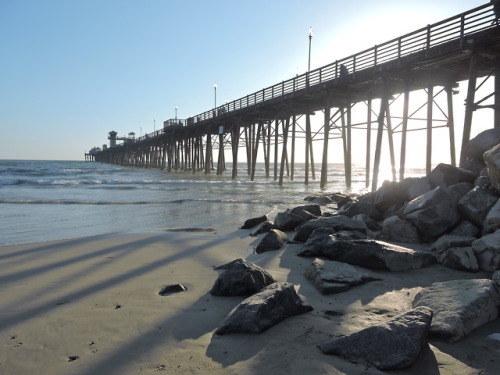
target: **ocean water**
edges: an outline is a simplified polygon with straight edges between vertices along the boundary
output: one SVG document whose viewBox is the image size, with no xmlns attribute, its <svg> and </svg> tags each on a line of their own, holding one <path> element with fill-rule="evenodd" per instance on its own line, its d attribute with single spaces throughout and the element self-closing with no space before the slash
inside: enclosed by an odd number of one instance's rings
<svg viewBox="0 0 500 375">
<path fill-rule="evenodd" d="M 258 165 L 255 181 L 250 181 L 245 169 L 241 168 L 237 179 L 231 180 L 230 169 L 222 176 L 211 174 L 183 172 L 173 172 L 79 161 L 46 161 L 0 160 L 0 245 L 39 242 L 113 233 L 151 232 L 185 228 L 213 228 L 219 232 L 233 231 L 247 219 L 302 204 L 306 196 L 322 193 L 319 187 L 319 168 L 316 169 L 316 179 L 305 186 L 303 165 L 297 165 L 294 181 L 286 181 L 281 188 L 273 178 L 265 178 L 263 165 Z M 342 165 L 331 165 L 328 172 L 329 184 L 324 192 L 346 192 Z M 363 170 L 354 168 L 351 192 L 363 192 L 365 184 Z"/>
</svg>

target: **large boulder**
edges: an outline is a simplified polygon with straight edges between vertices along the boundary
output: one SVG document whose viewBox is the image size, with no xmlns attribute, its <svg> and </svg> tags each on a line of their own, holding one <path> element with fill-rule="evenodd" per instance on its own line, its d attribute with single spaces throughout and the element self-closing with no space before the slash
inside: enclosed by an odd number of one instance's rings
<svg viewBox="0 0 500 375">
<path fill-rule="evenodd" d="M 329 294 L 343 292 L 350 289 L 352 286 L 356 286 L 370 281 L 381 280 L 377 275 L 367 270 L 341 262 L 331 261 L 327 261 L 319 259 L 315 259 L 312 263 L 306 270 L 304 275 L 315 287 L 322 294 Z"/>
<path fill-rule="evenodd" d="M 484 159 L 488 168 L 488 174 L 491 183 L 494 188 L 500 193 L 500 140 L 498 140 L 497 145 L 484 153 Z M 500 133 L 500 129 L 495 129 L 498 130 Z"/>
<path fill-rule="evenodd" d="M 274 226 L 281 231 L 292 231 L 306 220 L 302 217 L 288 211 L 284 211 L 286 212 L 281 212 L 277 214 L 274 220 Z"/>
<path fill-rule="evenodd" d="M 483 230 L 486 234 L 487 233 L 493 232 L 499 229 L 500 229 L 500 200 L 499 198 L 493 207 L 492 207 L 486 216 L 486 217 L 483 224 Z"/>
<path fill-rule="evenodd" d="M 451 248 L 460 247 L 470 247 L 472 243 L 477 238 L 470 236 L 466 236 L 450 234 L 445 234 L 437 239 L 431 246 L 431 250 L 435 252 L 439 261 L 441 261 L 442 256 L 445 251 Z"/>
<path fill-rule="evenodd" d="M 444 251 L 441 257 L 441 264 L 446 267 L 462 271 L 477 272 L 479 268 L 476 257 L 472 248 L 473 247 L 456 247 L 452 248 L 449 248 Z"/>
<path fill-rule="evenodd" d="M 449 187 L 458 183 L 467 182 L 472 184 L 477 177 L 476 174 L 464 169 L 453 166 L 448 164 L 440 163 L 433 169 L 427 177 L 430 183 L 430 185 L 434 188 L 439 186 L 444 187 Z"/>
<path fill-rule="evenodd" d="M 460 199 L 458 203 L 458 208 L 463 217 L 478 227 L 481 228 L 486 215 L 498 200 L 498 197 L 486 190 L 478 187 L 471 190 Z"/>
<path fill-rule="evenodd" d="M 288 236 L 283 232 L 277 229 L 271 229 L 263 238 L 254 251 L 258 254 L 262 253 L 267 251 L 278 250 L 288 241 Z"/>
<path fill-rule="evenodd" d="M 394 245 L 380 241 L 366 240 L 336 240 L 335 237 L 323 229 L 317 229 L 310 237 L 304 245 L 298 255 L 306 257 L 324 257 L 328 259 L 347 263 L 372 269 L 380 269 L 394 271 L 401 271 L 425 267 L 435 263 L 436 261 L 434 255 L 428 252 L 418 251 Z"/>
<path fill-rule="evenodd" d="M 376 209 L 375 204 L 375 193 L 371 192 L 373 193 L 368 193 L 362 196 L 357 200 L 352 201 L 342 206 L 339 210 L 339 214 L 347 216 L 352 217 L 356 215 L 363 214 L 375 220 L 379 220 L 382 216 L 380 212 Z"/>
<path fill-rule="evenodd" d="M 410 201 L 403 209 L 402 216 L 416 226 L 422 235 L 427 238 L 434 238 L 439 236 L 458 223 L 461 219 L 455 204 L 454 204 L 451 196 L 445 188 L 437 187 L 436 188 Z"/>
<path fill-rule="evenodd" d="M 249 295 L 256 293 L 268 285 L 274 283 L 273 277 L 266 271 L 260 267 L 252 263 L 249 263 L 242 259 L 237 259 L 229 263 L 221 266 L 216 269 L 226 269 L 216 280 L 210 292 L 212 295 L 219 296 L 226 296 Z"/>
<path fill-rule="evenodd" d="M 400 206 L 404 203 L 407 198 L 407 191 L 413 182 L 412 180 L 404 180 L 401 182 L 396 182 L 384 181 L 381 187 L 375 192 L 374 197 L 374 203 L 375 207 L 379 212 L 383 212 L 387 211 L 390 207 L 395 206 Z"/>
<path fill-rule="evenodd" d="M 268 219 L 267 215 L 263 215 L 258 217 L 247 219 L 244 223 L 240 228 L 241 229 L 249 229 L 254 227 L 261 223 L 266 222 Z"/>
<path fill-rule="evenodd" d="M 493 233 L 484 236 L 472 242 L 472 247 L 478 261 L 479 268 L 485 271 L 492 272 L 500 268 L 500 230 L 498 230 Z"/>
<path fill-rule="evenodd" d="M 402 369 L 411 366 L 417 358 L 421 350 L 427 343 L 427 337 L 433 314 L 431 309 L 424 307 L 418 307 L 387 322 L 367 328 L 357 332 L 320 345 L 319 348 L 323 353 L 337 355 L 354 362 L 363 361 L 381 370 L 393 370 Z"/>
<path fill-rule="evenodd" d="M 321 209 L 320 205 L 316 204 L 311 204 L 309 205 L 304 205 L 295 207 L 289 211 L 291 212 L 291 213 L 302 217 L 305 219 L 309 218 L 311 214 L 317 217 L 321 216 Z"/>
<path fill-rule="evenodd" d="M 448 233 L 452 235 L 471 237 L 478 238 L 480 234 L 480 232 L 478 228 L 473 224 L 463 219 L 460 223 L 449 232 Z"/>
<path fill-rule="evenodd" d="M 498 288 L 492 280 L 486 279 L 469 279 L 465 280 L 455 280 L 435 283 L 428 287 L 421 290 L 415 297 L 413 303 L 413 307 L 428 306 L 434 313 L 430 333 L 453 342 L 457 341 L 464 337 L 473 330 L 488 322 L 497 318 L 498 314 L 498 307 L 500 304 L 500 294 Z"/>
<path fill-rule="evenodd" d="M 352 219 L 343 215 L 334 215 L 336 216 L 325 217 L 321 217 L 315 220 L 311 220 L 306 222 L 297 228 L 297 232 L 295 235 L 294 240 L 304 242 L 315 229 L 324 227 L 331 228 L 336 231 L 346 230 L 349 231 L 358 231 L 366 234 L 366 226 L 361 222 Z"/>
<path fill-rule="evenodd" d="M 287 283 L 275 283 L 268 286 L 260 292 L 244 300 L 231 311 L 216 330 L 215 333 L 221 335 L 231 333 L 260 333 L 289 317 L 307 312 L 312 311 L 312 307 L 304 304 L 300 297 L 297 293 L 293 284 Z"/>
<path fill-rule="evenodd" d="M 399 242 L 406 243 L 418 243 L 420 242 L 418 233 L 417 229 L 411 222 L 401 219 L 396 214 L 385 219 L 382 224 L 382 229 L 378 236 L 378 238 L 382 240 Z"/>
<path fill-rule="evenodd" d="M 464 160 L 472 159 L 475 160 L 483 161 L 483 154 L 488 150 L 500 143 L 500 128 L 492 128 L 494 129 L 489 129 L 482 132 L 472 139 L 467 142 L 464 146 L 463 154 L 464 156 Z"/>
</svg>

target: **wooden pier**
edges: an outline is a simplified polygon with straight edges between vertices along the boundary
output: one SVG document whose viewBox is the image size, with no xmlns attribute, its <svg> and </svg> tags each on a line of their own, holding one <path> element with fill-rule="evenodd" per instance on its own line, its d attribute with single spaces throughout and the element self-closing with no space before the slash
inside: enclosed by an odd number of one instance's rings
<svg viewBox="0 0 500 375">
<path fill-rule="evenodd" d="M 428 26 L 306 73 L 258 91 L 185 120 L 166 120 L 163 129 L 136 139 L 86 155 L 86 160 L 108 163 L 204 173 L 224 174 L 226 170 L 226 157 L 230 155 L 232 164 L 231 177 L 235 178 L 238 172 L 239 150 L 243 148 L 249 178 L 254 181 L 257 159 L 264 160 L 266 176 L 275 178 L 281 186 L 286 179 L 294 181 L 296 156 L 300 150 L 305 158 L 304 184 L 308 184 L 319 175 L 320 187 L 328 184 L 327 170 L 332 140 L 339 140 L 341 145 L 339 152 L 343 159 L 346 185 L 351 186 L 353 143 L 359 141 L 352 132 L 364 130 L 366 186 L 377 188 L 382 152 L 389 152 L 393 180 L 404 178 L 408 137 L 413 131 L 426 132 L 426 170 L 431 172 L 433 129 L 448 128 L 450 160 L 456 165 L 454 109 L 452 97 L 460 81 L 468 81 L 463 128 L 462 145 L 470 139 L 474 111 L 484 108 L 494 108 L 493 127 L 500 127 L 500 26 L 492 2 Z M 477 99 L 477 92 L 488 78 L 494 80 L 494 92 Z M 425 98 L 416 111 L 410 111 L 411 101 L 417 92 L 425 93 Z M 400 141 L 399 166 L 396 162 L 394 138 L 397 133 Z M 402 102 L 403 113 L 399 116 L 391 115 L 391 108 Z M 363 121 L 353 121 L 354 111 L 367 114 Z M 321 113 L 320 125 L 313 126 L 312 116 Z M 387 136 L 388 150 L 383 150 L 382 138 Z M 299 138 L 305 149 L 296 150 Z M 315 171 L 315 161 L 321 163 L 320 171 Z M 444 102 L 446 106 L 438 104 L 438 97 Z M 425 117 L 416 116 L 424 111 Z"/>
</svg>

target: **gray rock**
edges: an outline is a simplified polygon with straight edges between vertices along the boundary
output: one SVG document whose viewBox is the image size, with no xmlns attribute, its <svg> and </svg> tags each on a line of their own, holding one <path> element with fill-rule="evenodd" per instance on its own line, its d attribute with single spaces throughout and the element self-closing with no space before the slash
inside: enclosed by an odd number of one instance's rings
<svg viewBox="0 0 500 375">
<path fill-rule="evenodd" d="M 214 333 L 221 335 L 231 333 L 260 333 L 289 317 L 307 312 L 312 311 L 312 307 L 304 304 L 300 297 L 297 293 L 293 284 L 287 283 L 275 283 L 268 286 L 260 292 L 244 300 L 229 313 Z"/>
<path fill-rule="evenodd" d="M 274 226 L 278 229 L 282 231 L 293 231 L 298 226 L 303 223 L 305 219 L 297 215 L 290 212 L 281 212 L 276 215 L 274 222 Z"/>
<path fill-rule="evenodd" d="M 277 229 L 271 229 L 263 238 L 254 251 L 258 254 L 268 251 L 277 250 L 281 248 L 288 240 L 287 235 L 283 232 Z"/>
<path fill-rule="evenodd" d="M 428 252 L 417 251 L 399 246 L 394 245 L 380 241 L 364 240 L 336 240 L 333 236 L 326 233 L 321 229 L 317 229 L 304 245 L 298 255 L 306 257 L 324 257 L 331 260 L 335 260 L 372 269 L 383 269 L 393 271 L 400 271 L 425 267 L 435 263 L 436 261 L 434 255 Z"/>
<path fill-rule="evenodd" d="M 399 242 L 406 243 L 420 243 L 418 232 L 416 227 L 410 222 L 399 218 L 399 217 L 395 215 L 387 218 L 383 221 L 382 225 L 382 229 L 378 237 L 379 239 L 383 240 Z"/>
<path fill-rule="evenodd" d="M 499 229 L 500 229 L 500 199 L 499 199 L 487 214 L 483 224 L 483 231 L 484 233 L 488 233 L 493 232 Z"/>
<path fill-rule="evenodd" d="M 272 229 L 276 229 L 276 228 L 273 223 L 266 221 L 254 232 L 251 233 L 250 236 L 258 236 L 258 235 L 263 233 L 267 233 Z"/>
<path fill-rule="evenodd" d="M 319 348 L 323 353 L 337 355 L 354 362 L 363 361 L 381 370 L 393 370 L 402 369 L 411 366 L 417 358 L 421 350 L 427 343 L 427 337 L 433 316 L 432 310 L 425 307 L 419 307 L 397 317 L 385 323 L 367 328 L 350 335 L 338 338 L 332 341 L 319 346 Z"/>
<path fill-rule="evenodd" d="M 368 229 L 372 231 L 380 231 L 382 228 L 381 224 L 364 214 L 360 214 L 352 217 L 352 219 L 364 224 L 367 228 Z"/>
<path fill-rule="evenodd" d="M 433 189 L 431 185 L 427 176 L 419 178 L 413 180 L 413 182 L 407 191 L 407 200 L 411 201 L 412 200 L 432 190 Z"/>
<path fill-rule="evenodd" d="M 484 236 L 476 240 L 472 243 L 472 247 L 477 258 L 480 269 L 485 271 L 492 272 L 500 268 L 500 230 L 498 230 L 493 233 Z"/>
<path fill-rule="evenodd" d="M 486 190 L 481 188 L 475 187 L 463 196 L 458 203 L 458 208 L 463 217 L 478 227 L 482 229 L 483 222 L 487 214 L 494 205 L 498 201 L 498 197 L 492 194 Z"/>
<path fill-rule="evenodd" d="M 392 206 L 400 206 L 404 203 L 407 198 L 407 191 L 410 186 L 412 182 L 411 180 L 399 182 L 384 181 L 381 187 L 375 192 L 374 199 L 374 204 L 376 209 L 381 213 L 386 211 Z"/>
<path fill-rule="evenodd" d="M 324 227 L 328 227 L 333 229 L 336 231 L 344 230 L 351 231 L 359 231 L 366 234 L 366 226 L 362 223 L 358 221 L 352 219 L 343 215 L 334 215 L 336 216 L 324 217 L 319 218 L 316 220 L 311 220 L 306 222 L 297 228 L 297 232 L 294 238 L 294 240 L 303 242 L 307 240 L 307 239 L 314 229 Z"/>
<path fill-rule="evenodd" d="M 476 174 L 470 171 L 453 166 L 448 164 L 440 163 L 433 169 L 427 177 L 428 177 L 431 186 L 435 188 L 439 186 L 444 187 L 449 187 L 458 183 L 464 182 L 473 183 L 477 176 Z"/>
<path fill-rule="evenodd" d="M 491 186 L 491 182 L 488 176 L 480 176 L 475 180 L 474 185 L 475 187 L 479 187 L 485 189 L 489 189 Z"/>
<path fill-rule="evenodd" d="M 451 248 L 458 247 L 470 247 L 473 241 L 477 239 L 474 237 L 469 237 L 449 234 L 445 234 L 439 238 L 431 245 L 430 249 L 435 252 L 437 256 L 439 261 L 441 261 L 441 257 L 443 253 L 447 250 Z"/>
<path fill-rule="evenodd" d="M 266 215 L 264 215 L 259 217 L 248 219 L 244 222 L 243 226 L 240 227 L 240 229 L 247 229 L 252 228 L 256 226 L 261 223 L 266 222 L 268 219 Z"/>
<path fill-rule="evenodd" d="M 498 290 L 493 281 L 486 279 L 469 279 L 467 280 L 455 280 L 435 283 L 428 287 L 421 290 L 415 297 L 413 304 L 414 307 L 427 306 L 432 310 L 434 314 L 430 330 L 430 333 L 436 336 L 444 338 L 452 342 L 457 341 L 464 337 L 473 330 L 492 320 L 496 319 L 498 315 L 498 310 L 497 306 L 500 305 L 500 295 Z"/>
<path fill-rule="evenodd" d="M 180 284 L 171 284 L 173 285 L 169 285 L 162 287 L 158 293 L 158 295 L 163 296 L 165 296 L 176 293 L 185 292 L 187 289 L 184 285 Z"/>
<path fill-rule="evenodd" d="M 486 163 L 488 170 L 488 175 L 490 179 L 492 185 L 500 194 L 500 139 L 495 146 L 484 153 L 484 159 Z M 499 132 L 500 132 L 500 129 L 495 129 Z"/>
<path fill-rule="evenodd" d="M 466 160 L 468 159 L 483 160 L 483 154 L 488 150 L 500 143 L 500 129 L 494 129 L 489 129 L 482 132 L 472 139 L 465 144 L 463 152 Z"/>
<path fill-rule="evenodd" d="M 329 294 L 342 292 L 348 290 L 353 286 L 357 286 L 370 281 L 381 280 L 377 275 L 367 270 L 344 263 L 333 261 L 327 261 L 319 259 L 315 259 L 312 263 L 306 270 L 304 275 L 315 287 L 322 294 Z"/>
<path fill-rule="evenodd" d="M 309 205 L 304 205 L 295 207 L 290 211 L 291 213 L 302 217 L 306 219 L 310 216 L 308 215 L 304 215 L 305 212 L 309 213 L 317 217 L 322 215 L 321 214 L 321 209 L 320 205 L 316 204 L 313 204 Z"/>
<path fill-rule="evenodd" d="M 459 167 L 466 170 L 470 171 L 477 175 L 479 175 L 481 171 L 485 166 L 485 164 L 484 160 L 470 159 L 468 159 L 461 163 L 460 163 Z"/>
<path fill-rule="evenodd" d="M 268 285 L 274 283 L 273 277 L 266 271 L 260 267 L 252 263 L 249 263 L 242 259 L 237 259 L 229 263 L 221 266 L 216 269 L 225 269 L 226 271 L 219 276 L 215 282 L 210 292 L 212 295 L 219 296 L 227 296 L 250 295 L 259 291 Z"/>
<path fill-rule="evenodd" d="M 375 220 L 379 220 L 381 217 L 381 213 L 376 209 L 375 204 L 375 193 L 367 193 L 358 199 L 348 203 L 342 206 L 339 210 L 339 214 L 344 215 L 348 217 L 352 217 L 356 215 L 363 214 Z"/>
<path fill-rule="evenodd" d="M 492 280 L 496 283 L 497 287 L 499 287 L 500 289 L 500 270 L 495 271 L 492 275 Z"/>
<path fill-rule="evenodd" d="M 450 195 L 453 204 L 457 205 L 460 199 L 465 195 L 471 190 L 474 188 L 474 185 L 470 183 L 466 182 L 462 182 L 453 185 L 447 188 L 447 190 Z"/>
<path fill-rule="evenodd" d="M 467 237 L 472 237 L 476 238 L 479 236 L 480 232 L 478 228 L 473 224 L 467 221 L 461 221 L 453 230 L 448 233 L 451 235 L 453 235 Z"/>
<path fill-rule="evenodd" d="M 451 196 L 444 188 L 438 187 L 433 190 L 418 197 L 408 203 L 404 208 L 402 214 L 403 218 L 414 224 L 423 236 L 432 238 L 439 236 L 455 225 L 460 221 L 460 216 L 456 207 L 453 203 Z"/>
<path fill-rule="evenodd" d="M 361 232 L 357 231 L 347 231 L 341 230 L 343 231 L 336 232 L 334 235 L 336 240 L 350 240 L 363 239 L 367 239 L 367 235 Z"/>
<path fill-rule="evenodd" d="M 441 257 L 441 264 L 446 267 L 458 270 L 472 272 L 478 272 L 479 269 L 477 261 L 472 247 L 453 247 L 444 251 Z"/>
</svg>

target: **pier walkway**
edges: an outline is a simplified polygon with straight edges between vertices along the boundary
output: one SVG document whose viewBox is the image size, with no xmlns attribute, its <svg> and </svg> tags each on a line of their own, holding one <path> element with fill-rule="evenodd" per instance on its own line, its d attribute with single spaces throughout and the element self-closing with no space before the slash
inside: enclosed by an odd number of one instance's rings
<svg viewBox="0 0 500 375">
<path fill-rule="evenodd" d="M 364 130 L 363 141 L 366 145 L 366 182 L 377 188 L 382 151 L 389 153 L 393 177 L 397 180 L 394 135 L 398 133 L 399 147 L 399 179 L 404 177 L 408 132 L 419 130 L 426 133 L 426 168 L 429 173 L 432 162 L 432 138 L 434 128 L 448 128 L 451 164 L 456 164 L 454 110 L 452 97 L 459 83 L 466 80 L 468 86 L 463 124 L 462 145 L 470 139 L 473 115 L 478 109 L 491 108 L 495 111 L 492 127 L 500 127 L 500 29 L 494 3 L 489 3 L 460 14 L 279 83 L 184 120 L 169 120 L 164 122 L 164 127 L 156 132 L 87 154 L 85 159 L 101 162 L 198 172 L 223 174 L 226 169 L 226 157 L 232 156 L 232 178 L 238 174 L 239 149 L 244 147 L 248 174 L 254 180 L 257 158 L 264 160 L 268 177 L 274 165 L 274 177 L 281 185 L 285 179 L 294 180 L 294 168 L 298 143 L 305 148 L 300 150 L 305 157 L 305 184 L 316 178 L 315 157 L 321 152 L 320 184 L 323 188 L 328 182 L 329 142 L 338 138 L 345 168 L 345 178 L 347 186 L 351 185 L 353 129 Z M 410 101 L 416 91 L 424 92 L 426 98 L 417 111 L 410 112 Z M 494 82 L 494 91 L 479 99 L 477 94 L 484 82 L 491 78 Z M 313 129 L 311 116 L 319 112 L 323 116 L 319 128 Z M 365 119 L 360 122 L 353 122 L 353 111 L 361 112 L 360 106 L 364 107 Z M 402 116 L 391 115 L 391 109 L 397 101 L 402 102 Z M 413 126 L 418 111 L 424 111 L 426 117 L 418 118 L 420 125 Z M 386 135 L 389 148 L 383 150 L 382 139 Z M 442 96 L 446 105 L 440 105 L 437 98 Z"/>
</svg>

